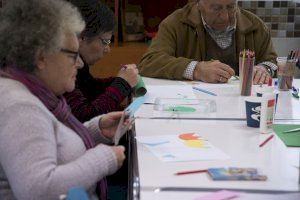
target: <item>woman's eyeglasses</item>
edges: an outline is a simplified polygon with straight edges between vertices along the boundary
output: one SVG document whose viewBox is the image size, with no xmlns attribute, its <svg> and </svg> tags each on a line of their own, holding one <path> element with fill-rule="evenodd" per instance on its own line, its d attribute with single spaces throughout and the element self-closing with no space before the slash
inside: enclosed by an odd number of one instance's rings
<svg viewBox="0 0 300 200">
<path fill-rule="evenodd" d="M 104 46 L 109 46 L 111 44 L 111 40 L 109 39 L 104 39 L 100 37 L 101 38 L 99 38 Z"/>
<path fill-rule="evenodd" d="M 70 54 L 73 56 L 69 56 L 73 58 L 73 59 L 74 64 L 73 62 L 74 66 L 76 62 L 79 57 L 79 52 L 78 51 L 74 51 L 67 49 L 63 48 L 59 50 L 64 53 Z"/>
</svg>

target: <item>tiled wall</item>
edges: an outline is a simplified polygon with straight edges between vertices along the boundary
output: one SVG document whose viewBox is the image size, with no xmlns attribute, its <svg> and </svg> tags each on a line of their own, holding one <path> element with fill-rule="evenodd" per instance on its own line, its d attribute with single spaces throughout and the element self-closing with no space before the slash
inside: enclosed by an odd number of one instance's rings
<svg viewBox="0 0 300 200">
<path fill-rule="evenodd" d="M 300 37 L 300 2 L 290 1 L 238 1 L 239 6 L 252 12 L 259 16 L 267 25 L 271 29 L 272 37 Z"/>
<path fill-rule="evenodd" d="M 240 0 L 238 3 L 240 7 L 244 8 L 254 13 L 260 17 L 266 24 L 271 30 L 272 37 L 300 37 L 300 0 L 288 1 L 280 1 L 278 0 L 274 1 L 268 0 L 270 1 L 244 0 Z M 0 8 L 1 8 L 6 0 L 0 0 Z"/>
</svg>

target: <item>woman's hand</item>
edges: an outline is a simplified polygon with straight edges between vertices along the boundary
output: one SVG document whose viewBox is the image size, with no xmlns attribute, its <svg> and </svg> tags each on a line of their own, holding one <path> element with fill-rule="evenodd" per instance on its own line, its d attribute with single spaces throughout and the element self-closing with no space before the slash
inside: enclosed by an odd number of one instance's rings
<svg viewBox="0 0 300 200">
<path fill-rule="evenodd" d="M 138 74 L 138 70 L 136 65 L 134 64 L 127 64 L 129 65 L 125 65 L 119 72 L 117 76 L 122 78 L 126 81 L 127 81 L 130 86 L 133 87 L 137 84 L 138 79 L 137 78 Z"/>
<path fill-rule="evenodd" d="M 112 139 L 114 136 L 118 126 L 120 120 L 122 116 L 123 112 L 119 111 L 120 112 L 111 112 L 104 115 L 100 118 L 99 123 L 99 127 L 101 131 L 102 134 L 106 137 Z M 125 121 L 124 119 L 124 126 L 126 126 L 129 122 L 128 118 L 127 116 Z"/>
<path fill-rule="evenodd" d="M 117 158 L 118 165 L 119 169 L 122 165 L 125 159 L 125 153 L 124 155 L 125 147 L 123 146 L 113 146 L 111 147 L 115 154 Z"/>
</svg>

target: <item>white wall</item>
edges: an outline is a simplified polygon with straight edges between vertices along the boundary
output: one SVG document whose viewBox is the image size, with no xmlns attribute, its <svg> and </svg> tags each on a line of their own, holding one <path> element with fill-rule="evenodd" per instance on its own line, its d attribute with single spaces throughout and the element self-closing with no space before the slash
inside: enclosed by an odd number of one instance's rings
<svg viewBox="0 0 300 200">
<path fill-rule="evenodd" d="M 287 56 L 288 54 L 291 50 L 295 50 L 300 49 L 300 39 L 299 37 L 297 38 L 272 38 L 273 44 L 276 51 L 279 57 L 280 56 Z"/>
</svg>

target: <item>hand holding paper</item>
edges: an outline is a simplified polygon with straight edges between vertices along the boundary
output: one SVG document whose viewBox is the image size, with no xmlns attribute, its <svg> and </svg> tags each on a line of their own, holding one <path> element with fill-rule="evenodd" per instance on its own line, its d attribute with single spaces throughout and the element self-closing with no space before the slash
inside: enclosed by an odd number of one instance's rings
<svg viewBox="0 0 300 200">
<path fill-rule="evenodd" d="M 100 118 L 99 123 L 99 127 L 101 131 L 101 132 L 105 137 L 110 138 L 110 139 L 114 137 L 116 131 L 120 120 L 122 118 L 123 112 L 111 112 L 109 113 L 104 115 Z M 123 121 L 124 125 L 126 122 L 127 121 Z"/>
<path fill-rule="evenodd" d="M 121 119 L 120 117 L 119 123 L 115 132 L 114 139 L 114 144 L 116 145 L 118 144 L 120 139 L 126 132 L 132 124 L 134 121 L 134 114 L 138 109 L 144 102 L 145 97 L 138 97 L 126 108 L 122 114 Z"/>
<path fill-rule="evenodd" d="M 118 145 L 120 139 L 126 132 L 134 121 L 134 118 L 130 118 L 129 114 L 127 114 L 129 113 L 124 111 L 122 114 L 121 118 L 118 125 L 113 139 L 114 139 L 114 145 Z M 125 121 L 127 120 L 128 122 L 126 123 Z"/>
</svg>

